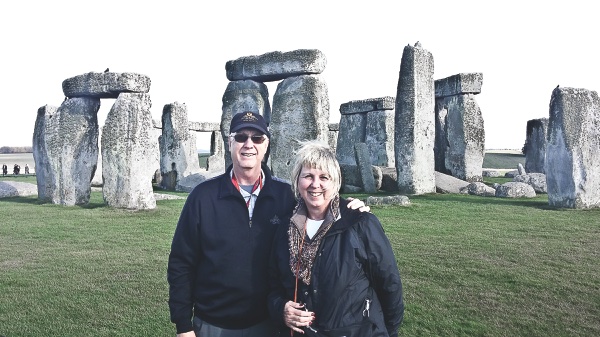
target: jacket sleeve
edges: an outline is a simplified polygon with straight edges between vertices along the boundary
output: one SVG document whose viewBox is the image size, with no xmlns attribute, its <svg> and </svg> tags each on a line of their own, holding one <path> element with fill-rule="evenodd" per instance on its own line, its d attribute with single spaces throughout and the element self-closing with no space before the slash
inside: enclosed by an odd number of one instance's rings
<svg viewBox="0 0 600 337">
<path fill-rule="evenodd" d="M 386 328 L 391 337 L 397 336 L 399 328 L 403 320 L 404 308 L 401 278 L 397 265 L 393 250 L 389 241 L 383 230 L 383 228 L 377 217 L 369 213 L 364 213 L 363 216 L 366 221 L 360 224 L 365 235 L 365 244 L 369 257 L 370 271 L 374 288 L 382 307 Z"/>
<path fill-rule="evenodd" d="M 177 333 L 188 332 L 193 330 L 192 318 L 193 314 L 193 295 L 198 255 L 198 230 L 200 215 L 200 208 L 197 198 L 189 195 L 180 215 L 173 238 L 168 263 L 167 277 L 169 284 L 169 305 L 171 321 L 176 325 Z"/>
<path fill-rule="evenodd" d="M 284 280 L 278 267 L 278 261 L 285 258 L 285 256 L 281 256 L 282 253 L 281 246 L 287 242 L 287 237 L 286 233 L 287 225 L 282 223 L 277 230 L 272 246 L 268 268 L 269 284 L 269 288 L 270 288 L 267 300 L 269 313 L 272 320 L 281 326 L 285 326 L 283 315 L 284 307 L 287 301 L 285 288 L 283 284 Z"/>
</svg>

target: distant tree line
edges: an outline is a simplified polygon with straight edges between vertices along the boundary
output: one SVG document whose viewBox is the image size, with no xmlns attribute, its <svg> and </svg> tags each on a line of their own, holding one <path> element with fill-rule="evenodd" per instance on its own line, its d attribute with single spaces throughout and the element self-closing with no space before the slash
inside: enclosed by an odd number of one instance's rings
<svg viewBox="0 0 600 337">
<path fill-rule="evenodd" d="M 20 153 L 33 153 L 32 148 L 31 146 L 17 147 L 12 147 L 2 146 L 4 147 L 0 147 L 0 154 Z"/>
</svg>

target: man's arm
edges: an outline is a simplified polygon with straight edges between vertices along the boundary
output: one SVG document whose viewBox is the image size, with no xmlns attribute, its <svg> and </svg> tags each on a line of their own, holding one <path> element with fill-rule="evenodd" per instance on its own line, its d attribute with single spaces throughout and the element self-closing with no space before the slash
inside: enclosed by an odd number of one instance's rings
<svg viewBox="0 0 600 337">
<path fill-rule="evenodd" d="M 349 198 L 345 199 L 349 201 L 348 206 L 348 208 L 353 209 L 357 209 L 362 212 L 370 212 L 370 207 L 366 205 L 365 204 L 362 200 L 353 198 L 354 197 L 347 197 Z"/>
</svg>

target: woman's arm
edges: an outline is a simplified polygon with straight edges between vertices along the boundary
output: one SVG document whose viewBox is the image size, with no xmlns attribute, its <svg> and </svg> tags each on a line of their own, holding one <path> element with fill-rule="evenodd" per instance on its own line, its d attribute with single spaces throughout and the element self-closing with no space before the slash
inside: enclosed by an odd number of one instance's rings
<svg viewBox="0 0 600 337">
<path fill-rule="evenodd" d="M 403 319 L 404 309 L 402 286 L 400 275 L 392 247 L 377 217 L 371 214 L 365 214 L 363 218 L 366 220 L 364 224 L 359 224 L 365 236 L 365 244 L 369 260 L 371 281 L 382 307 L 386 327 L 390 336 L 397 336 L 397 331 Z"/>
</svg>

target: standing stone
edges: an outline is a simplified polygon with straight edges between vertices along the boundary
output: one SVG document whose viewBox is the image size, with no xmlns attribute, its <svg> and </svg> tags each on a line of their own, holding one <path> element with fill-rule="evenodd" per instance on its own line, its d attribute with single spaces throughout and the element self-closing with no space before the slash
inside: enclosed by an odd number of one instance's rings
<svg viewBox="0 0 600 337">
<path fill-rule="evenodd" d="M 34 130 L 32 146 L 34 160 L 35 164 L 38 195 L 38 199 L 45 202 L 51 202 L 53 198 L 53 194 L 55 190 L 56 178 L 55 173 L 52 169 L 48 155 L 48 149 L 46 131 L 48 128 L 47 124 L 49 124 L 54 116 L 58 108 L 53 106 L 46 105 L 39 108 L 37 114 Z"/>
<path fill-rule="evenodd" d="M 484 123 L 481 111 L 473 95 L 469 94 L 460 94 L 446 97 L 436 98 L 435 111 L 436 122 L 435 147 L 435 170 L 469 182 L 482 181 L 482 168 L 485 151 L 485 140 Z"/>
<path fill-rule="evenodd" d="M 548 118 L 543 118 L 539 119 L 532 119 L 527 122 L 526 141 L 524 152 L 525 152 L 525 171 L 532 173 L 545 173 L 545 162 L 547 143 Z"/>
<path fill-rule="evenodd" d="M 418 45 L 414 47 L 408 45 L 404 49 L 401 64 L 396 98 L 395 121 L 395 148 L 397 177 L 398 187 L 401 194 L 422 194 L 435 192 L 434 159 L 434 82 L 433 78 L 434 62 L 432 54 Z"/>
<path fill-rule="evenodd" d="M 354 144 L 360 142 L 366 143 L 370 153 L 370 158 L 371 164 L 379 166 L 394 166 L 395 159 L 394 154 L 394 142 L 393 138 L 394 130 L 394 114 L 395 98 L 387 96 L 385 97 L 352 101 L 345 103 L 340 106 L 340 131 L 338 135 L 338 148 L 335 155 L 340 163 L 356 165 L 354 154 Z"/>
<path fill-rule="evenodd" d="M 150 96 L 146 94 L 130 93 L 121 93 L 109 111 L 104 127 L 101 140 L 103 164 L 103 191 L 104 201 L 110 206 L 118 208 L 135 209 L 155 209 L 156 203 L 152 186 L 152 177 L 155 169 L 153 165 L 155 156 L 158 151 L 158 143 L 154 135 L 152 117 L 150 112 L 151 104 Z"/>
<path fill-rule="evenodd" d="M 162 177 L 161 186 L 166 189 L 174 190 L 179 180 L 190 175 L 200 172 L 196 141 L 195 131 L 190 131 L 188 118 L 187 105 L 176 102 L 164 105 L 162 116 L 162 133 L 159 144 L 161 153 L 160 162 L 161 175 Z"/>
<path fill-rule="evenodd" d="M 222 112 L 220 128 L 224 147 L 224 158 L 225 168 L 232 164 L 228 141 L 230 124 L 232 119 L 235 114 L 245 112 L 252 112 L 257 113 L 263 116 L 269 125 L 271 114 L 271 107 L 269 101 L 269 95 L 267 86 L 263 83 L 249 80 L 230 81 L 222 98 Z"/>
<path fill-rule="evenodd" d="M 342 164 L 356 165 L 353 146 L 357 143 L 364 143 L 365 141 L 366 121 L 367 123 L 366 113 L 360 112 L 348 111 L 342 108 L 343 104 L 340 108 L 340 118 L 336 152 L 336 157 L 339 163 Z"/>
<path fill-rule="evenodd" d="M 270 127 L 272 138 L 270 144 L 270 151 L 271 167 L 273 174 L 284 179 L 290 179 L 293 164 L 294 152 L 299 146 L 298 141 L 309 140 L 317 140 L 327 143 L 329 128 L 329 102 L 327 84 L 319 75 L 302 75 L 297 77 L 288 78 L 279 83 L 273 98 L 273 110 Z"/>
<path fill-rule="evenodd" d="M 80 97 L 65 100 L 57 110 L 46 122 L 45 130 L 46 134 L 46 148 L 52 173 L 48 175 L 54 177 L 54 181 L 50 183 L 52 191 L 45 190 L 42 194 L 46 196 L 51 196 L 53 204 L 74 205 L 87 204 L 90 198 L 92 178 L 96 169 L 98 154 L 98 137 L 99 129 L 97 117 L 97 113 L 100 107 L 100 99 Z"/>
<path fill-rule="evenodd" d="M 548 127 L 546 159 L 546 175 L 549 205 L 553 207 L 582 209 L 600 207 L 600 154 L 600 100 L 597 92 L 579 88 L 568 88 L 556 87 L 553 91 L 550 103 L 550 113 Z"/>
<path fill-rule="evenodd" d="M 226 166 L 225 168 L 224 153 L 224 148 L 220 131 L 213 131 L 211 134 L 211 140 L 210 155 L 207 159 L 207 165 L 206 170 L 212 173 L 220 173 L 225 172 Z"/>
<path fill-rule="evenodd" d="M 356 160 L 363 188 L 366 193 L 376 193 L 375 180 L 374 180 L 372 167 L 370 163 L 370 158 L 369 151 L 365 143 L 356 143 L 354 147 L 355 151 Z"/>
<path fill-rule="evenodd" d="M 370 156 L 370 163 L 373 165 L 387 167 L 395 167 L 394 139 L 395 115 L 394 110 L 376 110 L 367 113 L 365 136 L 365 140 Z"/>
<path fill-rule="evenodd" d="M 337 143 L 339 131 L 339 123 L 329 123 L 328 144 L 331 149 L 332 149 L 333 153 L 336 153 L 337 149 Z"/>
</svg>

